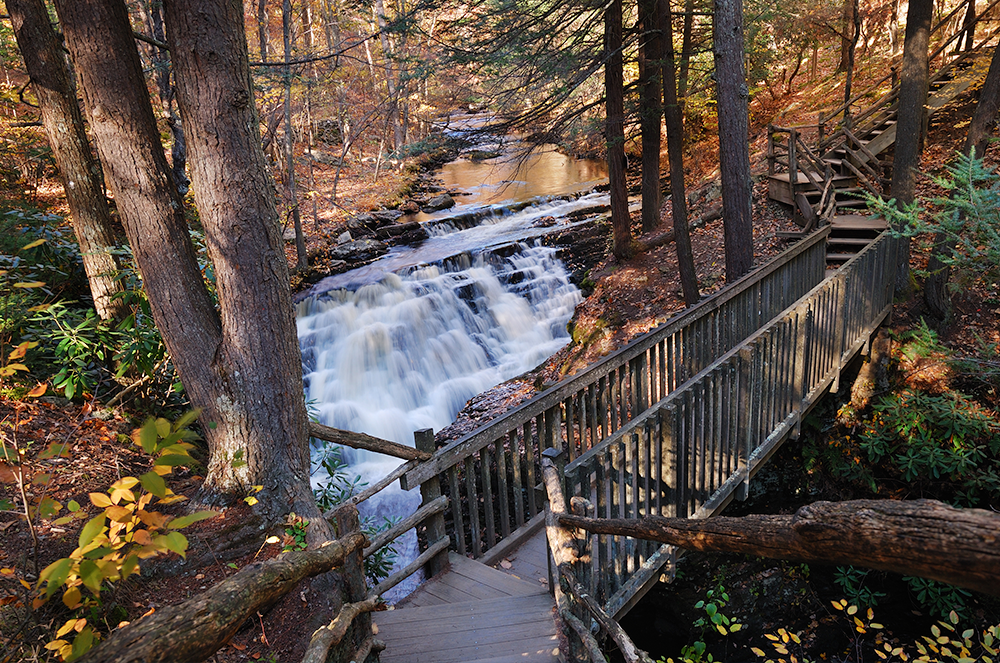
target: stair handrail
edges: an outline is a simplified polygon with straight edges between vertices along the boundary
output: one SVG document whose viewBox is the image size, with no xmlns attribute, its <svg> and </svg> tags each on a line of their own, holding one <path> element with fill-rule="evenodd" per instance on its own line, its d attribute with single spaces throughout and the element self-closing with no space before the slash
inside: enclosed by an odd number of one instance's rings
<svg viewBox="0 0 1000 663">
<path fill-rule="evenodd" d="M 876 89 L 892 77 L 895 73 L 889 73 L 830 112 L 822 114 L 818 123 L 821 134 L 827 123 L 843 113 L 853 104 Z M 1000 29 L 995 29 L 989 35 L 960 56 L 941 66 L 930 80 L 935 80 L 950 67 L 962 62 L 982 48 Z M 869 116 L 887 103 L 891 103 L 898 95 L 899 82 L 881 98 L 852 118 L 855 123 Z M 927 57 L 931 63 L 960 36 L 968 30 L 964 24 Z M 947 17 L 941 20 L 931 31 L 931 36 L 950 20 L 958 9 L 968 4 L 969 0 L 965 0 Z M 974 26 L 991 10 L 999 4 L 1000 0 L 993 0 L 987 7 L 976 15 L 972 22 Z M 819 148 L 823 152 L 827 146 L 832 144 L 832 137 L 820 142 Z M 890 67 L 894 68 L 901 60 L 901 54 L 890 59 Z M 838 127 L 843 125 L 843 118 L 836 123 Z"/>
</svg>

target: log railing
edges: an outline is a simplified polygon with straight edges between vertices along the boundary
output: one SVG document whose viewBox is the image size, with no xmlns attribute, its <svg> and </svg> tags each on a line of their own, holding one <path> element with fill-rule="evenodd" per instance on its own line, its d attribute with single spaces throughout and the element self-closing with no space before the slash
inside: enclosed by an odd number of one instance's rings
<svg viewBox="0 0 1000 663">
<path fill-rule="evenodd" d="M 403 473 L 400 481 L 405 490 L 436 479 L 443 494 L 449 495 L 450 505 L 445 517 L 456 551 L 488 562 L 542 525 L 544 496 L 536 491 L 541 479 L 540 454 L 547 448 L 560 447 L 572 461 L 619 430 L 680 385 L 724 355 L 823 279 L 825 268 L 825 240 L 829 230 L 823 228 L 737 282 L 610 355 L 580 375 L 564 380 L 501 418 L 436 451 L 432 458 Z"/>
<path fill-rule="evenodd" d="M 565 467 L 565 495 L 592 503 L 599 518 L 634 518 L 649 514 L 701 518 L 717 513 L 735 496 L 745 496 L 752 476 L 784 439 L 797 432 L 803 417 L 828 388 L 836 391 L 842 367 L 866 345 L 891 308 L 898 241 L 885 232 L 862 252 L 774 319 L 620 429 Z M 590 563 L 576 573 L 588 591 L 611 616 L 627 610 L 660 575 L 672 573 L 673 547 L 616 536 L 592 535 Z"/>
</svg>

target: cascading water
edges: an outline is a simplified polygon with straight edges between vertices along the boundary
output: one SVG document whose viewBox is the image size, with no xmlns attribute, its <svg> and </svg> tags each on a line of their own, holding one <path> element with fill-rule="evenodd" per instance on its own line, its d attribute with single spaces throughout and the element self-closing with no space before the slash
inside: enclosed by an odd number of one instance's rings
<svg viewBox="0 0 1000 663">
<path fill-rule="evenodd" d="M 536 244 L 534 239 L 550 229 L 539 229 L 539 218 L 554 217 L 562 229 L 571 225 L 564 217 L 571 212 L 606 204 L 606 196 L 572 194 L 565 198 L 544 198 L 517 205 L 515 213 L 498 206 L 453 209 L 447 216 L 439 214 L 423 222 L 431 237 L 417 248 L 400 247 L 372 265 L 324 280 L 298 306 L 298 324 L 307 401 L 322 423 L 411 445 L 414 431 L 425 428 L 439 430 L 449 424 L 472 396 L 535 367 L 570 340 L 565 327 L 581 297 L 553 249 Z M 419 491 L 403 492 L 396 484 L 362 505 L 364 516 L 404 516 L 418 508 Z M 352 475 L 360 475 L 362 482 L 373 484 L 401 463 L 398 459 L 346 449 L 342 453 Z M 402 565 L 416 556 L 416 536 L 411 532 L 407 540 L 397 541 Z M 403 596 L 411 587 L 402 587 L 397 595 Z"/>
</svg>

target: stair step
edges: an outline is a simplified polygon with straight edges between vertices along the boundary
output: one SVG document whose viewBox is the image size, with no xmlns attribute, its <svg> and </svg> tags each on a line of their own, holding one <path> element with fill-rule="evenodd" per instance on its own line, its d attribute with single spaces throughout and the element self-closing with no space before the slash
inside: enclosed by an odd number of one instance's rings
<svg viewBox="0 0 1000 663">
<path fill-rule="evenodd" d="M 847 261 L 853 258 L 858 254 L 854 253 L 827 253 L 826 260 L 831 262 L 838 261 Z"/>
<path fill-rule="evenodd" d="M 831 225 L 834 230 L 839 229 L 870 230 L 884 230 L 887 226 L 885 219 L 872 219 L 866 216 L 854 214 L 852 215 L 840 215 L 834 216 L 831 220 Z"/>
<path fill-rule="evenodd" d="M 827 244 L 864 246 L 871 243 L 876 238 L 836 237 L 828 237 Z"/>
<path fill-rule="evenodd" d="M 525 595 L 442 605 L 400 609 L 372 614 L 380 636 L 388 645 L 380 657 L 382 662 L 460 663 L 482 661 L 497 663 L 508 660 L 554 663 L 558 660 L 558 636 L 553 618 L 554 602 L 548 594 Z"/>
</svg>

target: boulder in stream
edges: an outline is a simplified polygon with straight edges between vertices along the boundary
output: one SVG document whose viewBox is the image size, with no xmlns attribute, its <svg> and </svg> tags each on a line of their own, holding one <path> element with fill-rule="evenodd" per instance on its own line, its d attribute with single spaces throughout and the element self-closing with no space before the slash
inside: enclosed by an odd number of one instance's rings
<svg viewBox="0 0 1000 663">
<path fill-rule="evenodd" d="M 438 211 L 451 208 L 455 205 L 455 202 L 451 195 L 445 193 L 434 197 L 427 201 L 424 206 L 424 211 L 429 212 Z"/>
<path fill-rule="evenodd" d="M 384 242 L 374 239 L 366 238 L 339 245 L 331 248 L 329 254 L 330 258 L 334 260 L 343 260 L 351 263 L 371 260 L 384 254 L 388 251 L 388 247 Z"/>
</svg>

